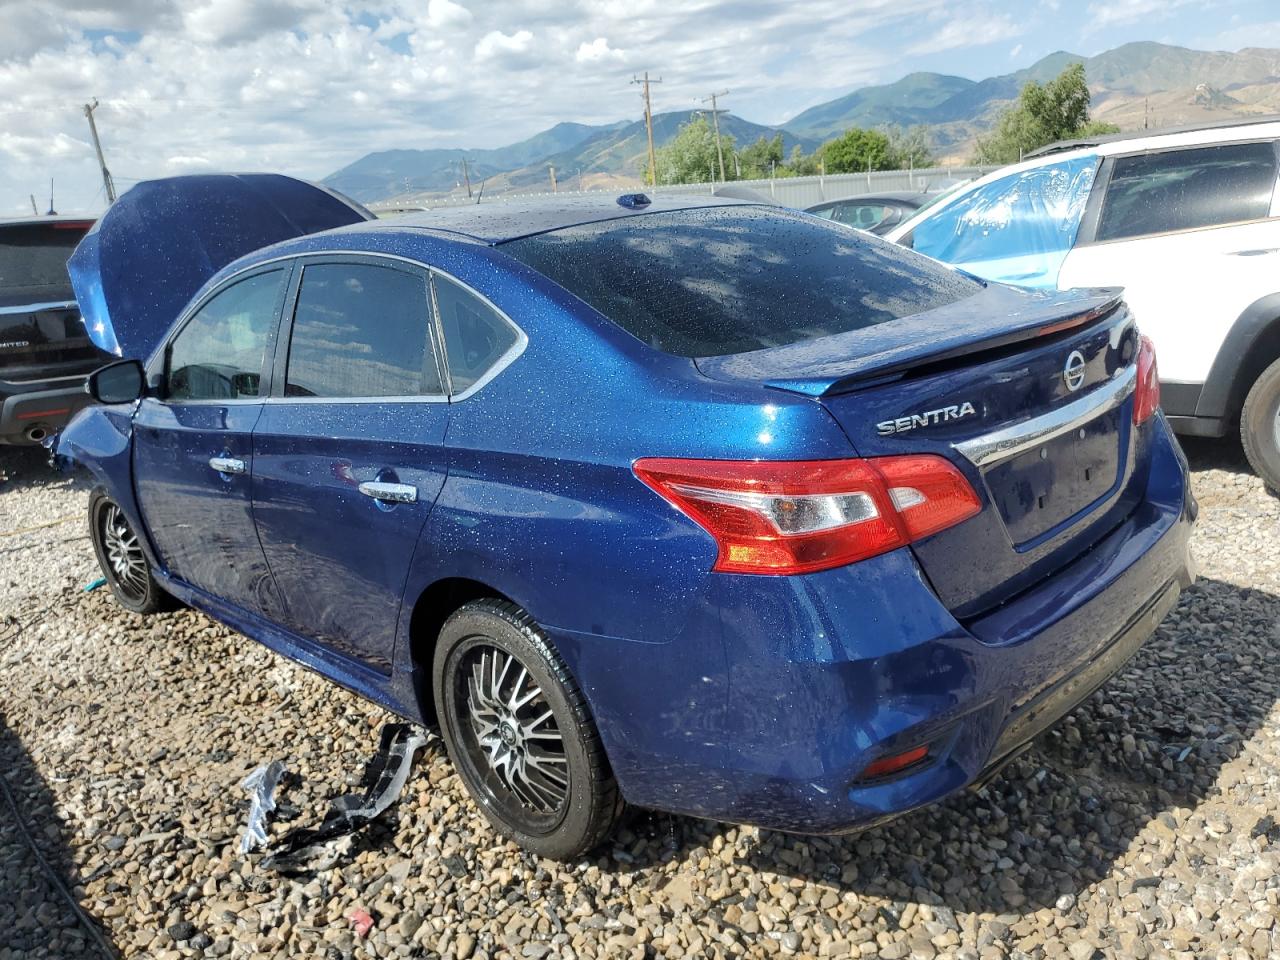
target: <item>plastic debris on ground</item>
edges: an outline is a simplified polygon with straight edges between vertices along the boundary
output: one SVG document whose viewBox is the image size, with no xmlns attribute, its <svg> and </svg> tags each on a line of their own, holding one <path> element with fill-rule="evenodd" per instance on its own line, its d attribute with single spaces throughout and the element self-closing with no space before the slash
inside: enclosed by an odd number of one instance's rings
<svg viewBox="0 0 1280 960">
<path fill-rule="evenodd" d="M 374 927 L 374 920 L 369 912 L 361 908 L 356 908 L 347 913 L 347 918 L 356 936 L 361 939 L 366 938 Z"/>
<path fill-rule="evenodd" d="M 255 768 L 242 782 L 240 786 L 250 794 L 250 809 L 247 825 L 240 843 L 240 851 L 245 854 L 258 847 L 267 845 L 266 820 L 268 814 L 276 810 L 275 791 L 285 772 L 284 764 L 277 760 Z"/>
<path fill-rule="evenodd" d="M 320 826 L 314 829 L 300 828 L 291 831 L 270 848 L 262 863 L 267 867 L 286 874 L 302 873 L 328 869 L 350 848 L 349 836 L 371 824 L 399 799 L 410 774 L 415 754 L 428 743 L 429 735 L 406 724 L 388 724 L 382 728 L 378 752 L 367 762 L 361 784 L 366 789 L 362 795 L 343 795 L 331 801 L 330 808 Z"/>
</svg>

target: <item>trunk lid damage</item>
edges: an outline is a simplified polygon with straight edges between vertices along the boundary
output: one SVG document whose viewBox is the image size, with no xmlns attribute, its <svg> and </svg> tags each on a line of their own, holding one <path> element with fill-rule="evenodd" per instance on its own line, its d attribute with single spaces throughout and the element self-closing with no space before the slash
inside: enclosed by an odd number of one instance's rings
<svg viewBox="0 0 1280 960">
<path fill-rule="evenodd" d="M 216 174 L 178 177 L 141 182 L 119 198 L 78 245 L 67 266 L 90 338 L 102 349 L 114 355 L 146 359 L 193 295 L 220 269 L 240 257 L 281 241 L 371 219 L 373 215 L 357 204 L 321 186 L 277 174 Z"/>
</svg>

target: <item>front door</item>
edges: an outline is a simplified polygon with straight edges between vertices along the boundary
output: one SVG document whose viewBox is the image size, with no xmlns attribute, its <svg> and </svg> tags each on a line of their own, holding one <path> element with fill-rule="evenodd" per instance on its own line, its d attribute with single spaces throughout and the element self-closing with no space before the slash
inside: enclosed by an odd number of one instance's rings
<svg viewBox="0 0 1280 960">
<path fill-rule="evenodd" d="M 383 674 L 390 674 L 397 622 L 410 561 L 447 472 L 443 444 L 449 409 L 442 384 L 426 271 L 395 261 L 364 257 L 308 260 L 301 267 L 287 343 L 277 367 L 275 395 L 269 400 L 254 435 L 254 509 L 262 544 L 285 603 L 284 622 L 296 633 Z"/>
<path fill-rule="evenodd" d="M 281 306 L 289 271 L 276 266 L 238 279 L 216 292 L 196 310 L 165 347 L 163 396 L 142 399 L 134 419 L 134 453 L 138 503 L 163 565 L 170 575 L 217 598 L 256 613 L 274 617 L 279 611 L 279 603 L 255 529 L 250 500 L 252 472 L 252 431 L 261 414 Z"/>
</svg>

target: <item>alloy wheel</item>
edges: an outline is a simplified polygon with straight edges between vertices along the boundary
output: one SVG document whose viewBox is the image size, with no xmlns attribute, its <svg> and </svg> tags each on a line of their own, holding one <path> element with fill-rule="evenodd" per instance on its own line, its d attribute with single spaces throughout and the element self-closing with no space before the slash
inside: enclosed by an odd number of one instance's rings
<svg viewBox="0 0 1280 960">
<path fill-rule="evenodd" d="M 495 646 L 481 642 L 469 648 L 459 678 L 465 680 L 465 692 L 461 690 L 468 736 L 464 737 L 469 760 L 481 775 L 490 801 L 531 826 L 553 825 L 563 813 L 569 794 L 569 772 L 563 737 L 545 694 L 519 659 Z"/>
<path fill-rule="evenodd" d="M 113 503 L 108 503 L 101 512 L 101 531 L 103 547 L 117 588 L 132 600 L 141 601 L 147 595 L 148 581 L 147 561 L 137 538 L 119 507 Z"/>
</svg>

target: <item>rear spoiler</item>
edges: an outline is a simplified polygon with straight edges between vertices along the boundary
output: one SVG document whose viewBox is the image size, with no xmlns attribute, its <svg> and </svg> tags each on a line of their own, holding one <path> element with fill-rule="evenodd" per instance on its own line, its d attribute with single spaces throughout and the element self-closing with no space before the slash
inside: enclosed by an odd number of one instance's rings
<svg viewBox="0 0 1280 960">
<path fill-rule="evenodd" d="M 762 383 L 769 387 L 816 398 L 850 392 L 907 375 L 975 359 L 977 355 L 998 352 L 1024 342 L 1078 329 L 1107 318 L 1123 307 L 1122 291 L 1116 288 L 1039 293 L 990 284 L 980 294 L 935 310 L 828 337 L 736 355 L 697 359 L 698 371 L 713 379 Z"/>
</svg>

